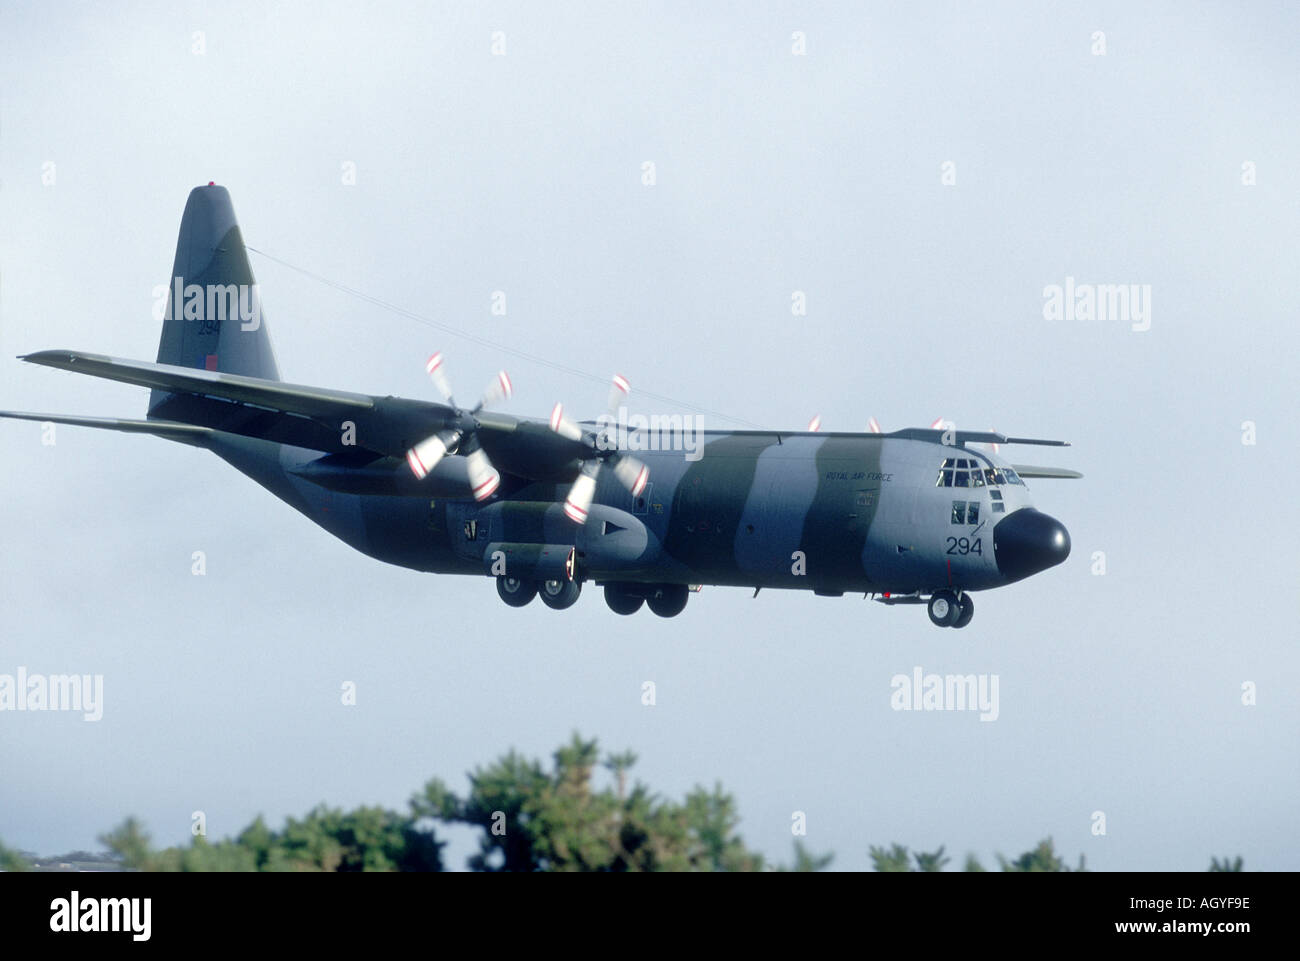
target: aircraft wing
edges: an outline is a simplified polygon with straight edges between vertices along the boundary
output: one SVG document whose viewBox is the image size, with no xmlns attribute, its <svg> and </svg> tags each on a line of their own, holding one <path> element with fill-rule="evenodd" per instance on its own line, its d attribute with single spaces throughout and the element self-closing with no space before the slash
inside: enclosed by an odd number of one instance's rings
<svg viewBox="0 0 1300 961">
<path fill-rule="evenodd" d="M 206 430 L 217 430 L 335 454 L 357 455 L 366 452 L 398 459 L 404 471 L 406 452 L 423 438 L 455 426 L 460 415 L 451 407 L 440 403 L 368 395 L 235 374 L 126 359 L 69 350 L 46 350 L 20 357 L 27 362 L 158 390 L 168 395 L 152 408 L 147 422 L 57 415 L 6 415 L 87 426 L 148 433 L 193 442 Z M 475 417 L 483 445 L 497 468 L 530 480 L 573 479 L 582 447 L 550 430 L 548 423 L 485 410 Z M 351 424 L 350 444 L 343 444 L 345 424 Z"/>
</svg>

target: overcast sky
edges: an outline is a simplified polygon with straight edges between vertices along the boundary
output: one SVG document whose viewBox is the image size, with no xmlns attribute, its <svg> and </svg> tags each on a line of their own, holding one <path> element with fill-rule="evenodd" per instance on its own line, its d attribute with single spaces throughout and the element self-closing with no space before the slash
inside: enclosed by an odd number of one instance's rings
<svg viewBox="0 0 1300 961">
<path fill-rule="evenodd" d="M 591 587 L 569 612 L 504 607 L 489 580 L 414 574 L 355 553 L 209 453 L 160 440 L 65 427 L 44 447 L 37 423 L 0 422 L 0 671 L 103 674 L 104 717 L 0 712 L 0 841 L 47 854 L 97 846 L 95 836 L 134 813 L 162 844 L 188 842 L 192 811 L 204 810 L 212 838 L 238 832 L 260 811 L 275 825 L 318 804 L 399 806 L 432 775 L 463 791 L 466 771 L 512 748 L 545 758 L 575 730 L 640 755 L 634 774 L 668 797 L 717 780 L 736 795 L 747 843 L 788 862 L 793 812 L 806 813 L 808 846 L 862 870 L 872 843 L 1014 856 L 1050 834 L 1064 854 L 1099 869 L 1204 870 L 1213 855 L 1243 855 L 1248 869 L 1300 869 L 1298 592 L 1291 534 L 1297 468 L 1295 286 L 1300 248 L 1298 10 L 1291 4 L 563 4 L 53 4 L 0 8 L 0 408 L 140 417 L 146 391 L 22 364 L 13 355 L 58 346 L 152 361 L 158 348 L 152 289 L 167 282 L 187 191 L 211 180 L 229 187 L 247 243 L 284 261 L 491 342 L 754 423 L 795 428 L 820 411 L 825 429 L 924 426 L 941 414 L 965 427 L 1071 440 L 1070 450 L 1003 450 L 1015 460 L 1081 469 L 1084 481 L 1030 482 L 1037 505 L 1070 528 L 1074 553 L 1062 567 L 978 598 L 973 625 L 959 632 L 932 627 L 923 610 L 793 593 L 706 588 L 678 619 L 614 616 Z M 385 310 L 253 253 L 267 321 L 286 381 L 434 400 L 422 363 L 439 348 L 461 393 L 472 393 L 504 364 L 515 380 L 514 414 L 601 410 L 605 386 Z M 893 711 L 889 680 L 914 669 L 1000 676 L 1000 717 Z M 1151 285 L 1150 330 L 1121 319 L 1045 320 L 1044 287 L 1074 283 Z M 447 863 L 459 869 L 472 844 L 458 833 Z M 357 706 L 340 705 L 342 682 L 357 683 Z M 657 705 L 641 705 L 643 681 L 656 682 Z M 792 292 L 805 292 L 807 316 L 792 315 Z"/>
</svg>

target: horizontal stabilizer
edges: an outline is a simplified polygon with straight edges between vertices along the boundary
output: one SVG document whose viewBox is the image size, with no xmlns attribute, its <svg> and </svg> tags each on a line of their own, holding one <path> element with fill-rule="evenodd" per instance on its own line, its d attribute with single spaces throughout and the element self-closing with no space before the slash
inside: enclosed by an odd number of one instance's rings
<svg viewBox="0 0 1300 961">
<path fill-rule="evenodd" d="M 1032 479 L 1079 479 L 1083 477 L 1082 473 L 1072 470 L 1060 468 L 1013 464 L 1012 467 L 1020 477 Z"/>
<path fill-rule="evenodd" d="M 136 420 L 24 412 L 0 411 L 0 417 L 33 421 L 43 423 L 53 423 L 113 430 L 134 433 L 144 433 L 195 446 L 206 446 L 208 439 L 213 432 L 210 428 L 175 422 L 156 420 Z"/>
</svg>

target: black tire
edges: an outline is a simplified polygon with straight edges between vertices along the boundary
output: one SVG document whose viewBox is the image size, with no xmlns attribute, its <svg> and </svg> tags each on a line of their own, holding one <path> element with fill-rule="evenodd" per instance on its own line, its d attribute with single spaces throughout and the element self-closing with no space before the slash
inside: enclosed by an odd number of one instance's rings
<svg viewBox="0 0 1300 961">
<path fill-rule="evenodd" d="M 616 582 L 612 582 L 604 584 L 604 597 L 609 608 L 614 612 L 620 615 L 631 615 L 640 610 L 646 600 L 643 595 L 632 593 L 628 585 Z"/>
<path fill-rule="evenodd" d="M 676 584 L 664 584 L 653 587 L 645 601 L 650 610 L 658 616 L 667 618 L 676 616 L 683 611 L 688 599 L 688 589 L 686 585 Z"/>
<path fill-rule="evenodd" d="M 537 585 L 533 582 L 506 576 L 499 576 L 495 579 L 499 596 L 506 604 L 512 607 L 523 607 L 532 601 L 538 592 Z"/>
<path fill-rule="evenodd" d="M 960 602 L 952 591 L 942 589 L 931 596 L 928 607 L 928 613 L 932 623 L 940 627 L 953 627 L 962 612 Z"/>
<path fill-rule="evenodd" d="M 544 603 L 552 609 L 558 610 L 566 609 L 574 604 L 580 595 L 581 585 L 576 581 L 564 579 L 565 580 L 549 580 L 536 584 L 539 595 Z"/>
<path fill-rule="evenodd" d="M 971 622 L 974 612 L 974 605 L 972 597 L 969 593 L 963 593 L 960 602 L 960 613 L 957 619 L 953 625 L 954 628 L 963 628 Z"/>
</svg>

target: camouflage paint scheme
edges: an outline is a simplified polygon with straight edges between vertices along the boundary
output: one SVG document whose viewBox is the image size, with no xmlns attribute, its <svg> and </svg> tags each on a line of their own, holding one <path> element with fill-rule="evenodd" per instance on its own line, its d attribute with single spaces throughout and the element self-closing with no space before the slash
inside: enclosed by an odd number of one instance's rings
<svg viewBox="0 0 1300 961">
<path fill-rule="evenodd" d="M 471 499 L 463 457 L 448 456 L 422 481 L 412 476 L 402 453 L 435 430 L 466 421 L 466 412 L 435 403 L 281 384 L 264 317 L 187 318 L 171 290 L 156 365 L 70 351 L 43 351 L 25 360 L 152 388 L 146 421 L 3 412 L 3 416 L 147 433 L 207 448 L 347 544 L 379 560 L 420 571 L 488 575 L 494 544 L 573 547 L 574 580 L 633 585 L 720 585 L 922 596 L 949 589 L 957 594 L 1004 585 L 1064 560 L 1070 545 L 1063 526 L 1034 510 L 1024 483 L 964 488 L 938 486 L 941 466 L 954 457 L 991 469 L 1011 466 L 958 433 L 913 429 L 886 434 L 759 431 L 705 432 L 702 456 L 690 461 L 681 450 L 641 450 L 634 455 L 649 467 L 649 485 L 636 498 L 608 471 L 601 472 L 588 520 L 580 526 L 565 516 L 561 505 L 588 449 L 553 432 L 546 421 L 482 412 L 471 418 L 479 442 L 501 475 L 501 486 L 486 503 Z M 227 190 L 211 184 L 192 191 L 183 216 L 172 277 L 201 287 L 256 284 Z M 979 505 L 975 521 L 959 523 L 953 502 Z M 1034 476 L 1079 476 L 1049 468 L 1025 468 Z"/>
</svg>

